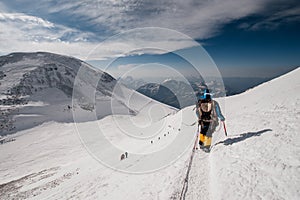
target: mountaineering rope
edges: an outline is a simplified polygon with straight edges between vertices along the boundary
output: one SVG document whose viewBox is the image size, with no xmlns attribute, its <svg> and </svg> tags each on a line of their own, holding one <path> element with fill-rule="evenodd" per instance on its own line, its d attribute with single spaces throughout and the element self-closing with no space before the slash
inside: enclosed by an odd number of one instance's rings
<svg viewBox="0 0 300 200">
<path fill-rule="evenodd" d="M 184 200 L 185 198 L 186 193 L 188 189 L 188 184 L 189 174 L 191 169 L 193 158 L 195 153 L 195 149 L 198 142 L 199 128 L 199 124 L 198 126 L 197 135 L 195 141 L 192 152 L 189 162 L 188 168 L 186 174 L 186 175 L 183 186 L 180 196 L 180 200 Z"/>
</svg>

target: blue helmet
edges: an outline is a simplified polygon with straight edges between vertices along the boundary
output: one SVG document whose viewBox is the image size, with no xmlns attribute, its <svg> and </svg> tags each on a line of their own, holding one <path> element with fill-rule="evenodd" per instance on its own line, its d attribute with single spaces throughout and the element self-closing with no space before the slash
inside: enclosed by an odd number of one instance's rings
<svg viewBox="0 0 300 200">
<path fill-rule="evenodd" d="M 205 89 L 203 95 L 203 99 L 207 99 L 207 100 L 211 99 L 211 95 L 208 89 Z"/>
</svg>

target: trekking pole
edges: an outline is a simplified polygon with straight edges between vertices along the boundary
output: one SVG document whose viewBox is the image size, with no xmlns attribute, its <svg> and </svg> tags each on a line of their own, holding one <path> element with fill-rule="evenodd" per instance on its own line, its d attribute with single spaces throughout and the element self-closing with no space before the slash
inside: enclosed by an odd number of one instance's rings
<svg viewBox="0 0 300 200">
<path fill-rule="evenodd" d="M 197 133 L 196 139 L 194 144 L 193 151 L 197 148 L 197 143 L 199 139 L 200 125 L 198 122 L 197 132 L 196 135 Z"/>
<path fill-rule="evenodd" d="M 226 138 L 227 136 L 227 132 L 224 120 L 223 122 L 223 125 L 225 133 Z"/>
</svg>

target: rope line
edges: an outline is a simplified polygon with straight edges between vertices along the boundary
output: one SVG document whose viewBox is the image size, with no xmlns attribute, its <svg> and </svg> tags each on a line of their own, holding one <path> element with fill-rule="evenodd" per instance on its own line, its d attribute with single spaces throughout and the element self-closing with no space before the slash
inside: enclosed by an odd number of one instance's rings
<svg viewBox="0 0 300 200">
<path fill-rule="evenodd" d="M 195 141 L 192 152 L 189 162 L 188 168 L 186 174 L 184 181 L 183 187 L 180 195 L 180 200 L 184 200 L 188 189 L 189 174 L 191 169 L 193 158 L 195 153 L 195 149 L 198 142 L 199 128 L 199 127 L 198 125 L 198 129 Z"/>
</svg>

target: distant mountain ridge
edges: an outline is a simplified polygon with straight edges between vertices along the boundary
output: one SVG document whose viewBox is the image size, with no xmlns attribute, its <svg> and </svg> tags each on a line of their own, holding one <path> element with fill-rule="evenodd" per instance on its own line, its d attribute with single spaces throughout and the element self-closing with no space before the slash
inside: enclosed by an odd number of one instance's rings
<svg viewBox="0 0 300 200">
<path fill-rule="evenodd" d="M 100 70 L 95 69 L 88 64 L 78 59 L 72 57 L 44 52 L 38 52 L 34 53 L 14 53 L 4 56 L 0 56 L 0 136 L 29 128 L 48 121 L 69 122 L 74 121 L 74 110 L 78 121 L 88 121 L 102 118 L 112 114 L 126 114 L 133 115 L 138 113 L 143 105 L 159 104 L 158 103 L 144 96 L 117 83 L 117 80 L 110 75 Z M 131 103 L 129 98 L 140 103 Z"/>
<path fill-rule="evenodd" d="M 158 101 L 174 107 L 176 108 L 180 108 L 180 104 L 176 96 L 171 90 L 164 86 L 156 83 L 151 83 L 147 84 L 138 88 L 137 91 L 145 95 Z"/>
<path fill-rule="evenodd" d="M 178 108 L 183 108 L 192 105 L 194 105 L 197 100 L 202 94 L 204 90 L 208 87 L 212 88 L 212 93 L 213 91 L 215 98 L 223 95 L 221 87 L 218 87 L 219 85 L 212 82 L 207 83 L 207 84 L 202 81 L 198 80 L 191 81 L 190 79 L 188 83 L 172 79 L 167 79 L 160 84 L 156 83 L 149 83 L 142 86 L 137 89 L 137 91 L 149 97 L 171 106 Z"/>
<path fill-rule="evenodd" d="M 221 85 L 212 81 L 205 83 L 195 78 L 190 78 L 188 84 L 184 82 L 169 78 L 159 84 L 160 83 L 147 83 L 140 79 L 135 80 L 133 77 L 127 77 L 120 80 L 122 83 L 130 88 L 135 89 L 139 92 L 149 97 L 159 101 L 177 108 L 181 108 L 195 104 L 195 98 L 198 98 L 207 86 L 212 89 L 211 91 L 214 97 L 220 97 L 225 96 L 224 92 Z M 273 78 L 248 77 L 224 77 L 223 80 L 226 96 L 230 96 L 242 93 L 248 90 L 272 79 Z M 173 93 L 168 92 L 164 94 L 163 90 L 158 89 L 163 86 Z M 189 91 L 192 87 L 193 92 Z M 178 99 L 181 98 L 181 101 Z"/>
</svg>

